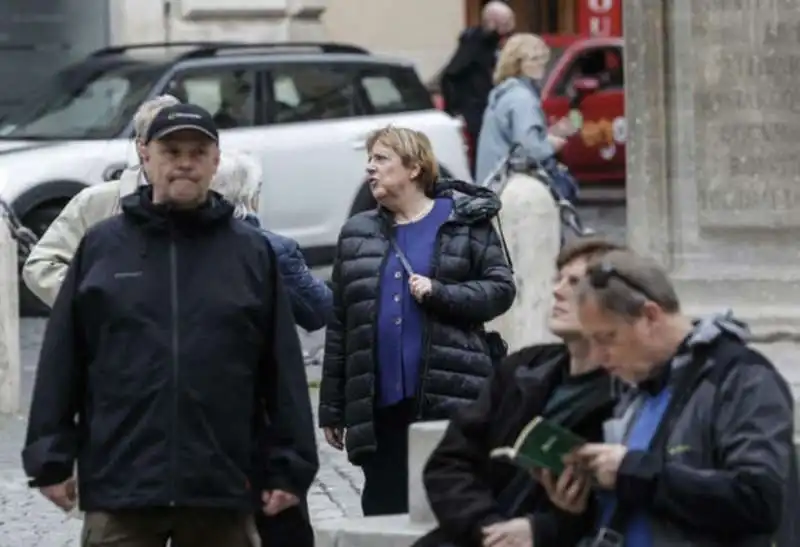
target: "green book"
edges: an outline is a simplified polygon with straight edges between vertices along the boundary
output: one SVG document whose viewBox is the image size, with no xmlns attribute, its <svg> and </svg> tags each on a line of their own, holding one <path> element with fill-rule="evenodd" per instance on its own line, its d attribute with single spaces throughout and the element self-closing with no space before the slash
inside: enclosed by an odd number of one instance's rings
<svg viewBox="0 0 800 547">
<path fill-rule="evenodd" d="M 549 469 L 557 475 L 561 474 L 564 469 L 563 458 L 585 443 L 585 440 L 566 429 L 541 417 L 536 417 L 522 429 L 513 446 L 496 448 L 489 453 L 491 458 L 507 459 L 526 470 L 541 469 Z"/>
</svg>

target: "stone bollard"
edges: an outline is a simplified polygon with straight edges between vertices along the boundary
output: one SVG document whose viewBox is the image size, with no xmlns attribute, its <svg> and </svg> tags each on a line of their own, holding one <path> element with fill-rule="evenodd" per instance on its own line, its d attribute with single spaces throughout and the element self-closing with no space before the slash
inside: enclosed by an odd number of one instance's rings
<svg viewBox="0 0 800 547">
<path fill-rule="evenodd" d="M 500 333 L 508 345 L 509 353 L 531 345 L 555 341 L 547 326 L 552 296 L 552 281 L 555 274 L 555 259 L 560 249 L 560 215 L 550 191 L 537 179 L 527 174 L 513 173 L 499 193 L 502 203 L 499 219 L 512 262 L 517 290 L 515 301 L 509 311 L 486 325 L 487 330 L 494 330 Z"/>
<path fill-rule="evenodd" d="M 18 413 L 20 403 L 20 366 L 18 283 L 18 271 L 17 244 L 12 238 L 3 218 L 0 217 L 0 413 L 7 414 Z"/>
<path fill-rule="evenodd" d="M 409 517 L 411 521 L 416 523 L 433 525 L 437 522 L 430 506 L 422 478 L 424 468 L 431 454 L 441 440 L 447 427 L 447 421 L 437 421 L 433 422 L 424 422 L 413 424 L 409 429 Z"/>
<path fill-rule="evenodd" d="M 410 514 L 354 518 L 348 518 L 324 522 L 314 526 L 316 547 L 408 547 L 436 526 L 436 521 L 432 514 L 422 482 L 422 470 L 431 453 L 441 438 L 447 426 L 447 421 L 413 423 L 409 429 L 409 500 Z"/>
</svg>

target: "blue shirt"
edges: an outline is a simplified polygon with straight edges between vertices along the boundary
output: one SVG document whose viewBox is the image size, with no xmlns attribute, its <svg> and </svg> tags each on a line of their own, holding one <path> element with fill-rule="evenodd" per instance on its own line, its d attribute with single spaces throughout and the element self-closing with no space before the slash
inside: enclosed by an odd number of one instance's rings
<svg viewBox="0 0 800 547">
<path fill-rule="evenodd" d="M 666 387 L 658 395 L 646 397 L 631 427 L 625 443 L 629 450 L 647 450 L 670 402 L 672 394 L 672 387 Z M 632 514 L 627 524 L 624 543 L 625 547 L 652 547 L 653 539 L 649 519 L 644 511 L 637 511 Z M 608 524 L 616 504 L 615 496 L 608 494 L 603 494 L 600 498 L 602 521 L 604 526 Z"/>
<path fill-rule="evenodd" d="M 388 406 L 416 396 L 424 350 L 423 343 L 425 320 L 423 312 L 409 290 L 409 277 L 393 248 L 391 247 L 381 275 L 377 332 L 377 367 L 379 387 L 377 402 L 379 406 Z M 432 210 L 424 217 L 416 222 L 396 226 L 394 233 L 395 240 L 411 265 L 414 273 L 428 277 L 432 274 L 432 261 L 439 229 L 449 218 L 453 206 L 451 198 L 440 198 L 435 200 Z"/>
</svg>

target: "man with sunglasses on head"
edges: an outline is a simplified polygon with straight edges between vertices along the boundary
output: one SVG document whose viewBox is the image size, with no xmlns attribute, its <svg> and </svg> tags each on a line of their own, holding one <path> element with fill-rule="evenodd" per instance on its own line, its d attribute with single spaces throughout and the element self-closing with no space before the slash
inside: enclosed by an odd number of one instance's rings
<svg viewBox="0 0 800 547">
<path fill-rule="evenodd" d="M 539 475 L 540 484 L 528 473 L 507 462 L 490 458 L 491 449 L 512 445 L 520 431 L 536 416 L 542 415 L 594 442 L 602 439 L 602 423 L 609 418 L 616 401 L 616 391 L 611 379 L 589 354 L 588 344 L 581 334 L 573 294 L 590 260 L 622 247 L 601 238 L 589 237 L 574 241 L 562 250 L 556 261 L 558 273 L 553 291 L 554 302 L 549 321 L 550 330 L 563 342 L 532 346 L 509 355 L 494 372 L 476 403 L 454 417 L 438 447 L 434 450 L 424 471 L 424 482 L 430 503 L 440 527 L 417 542 L 414 547 L 440 547 L 444 545 L 462 547 L 564 547 L 575 544 L 592 524 L 591 511 L 576 515 L 560 509 L 548 499 L 548 490 L 559 503 L 575 504 L 574 499 L 587 499 L 590 487 L 579 481 L 571 470 L 557 481 L 548 474 Z"/>
<path fill-rule="evenodd" d="M 610 373 L 635 387 L 621 399 L 614 419 L 604 425 L 605 443 L 588 443 L 575 453 L 569 463 L 590 472 L 584 483 L 594 482 L 601 512 L 596 528 L 581 545 L 641 547 L 683 546 L 794 547 L 800 545 L 797 511 L 800 501 L 796 456 L 793 441 L 793 398 L 789 387 L 770 360 L 747 345 L 747 327 L 726 314 L 696 322 L 683 313 L 674 287 L 663 268 L 652 261 L 627 251 L 614 251 L 591 265 L 577 288 L 578 314 L 584 335 L 591 341 L 595 353 Z M 588 506 L 586 498 L 564 509 L 579 513 Z"/>
</svg>

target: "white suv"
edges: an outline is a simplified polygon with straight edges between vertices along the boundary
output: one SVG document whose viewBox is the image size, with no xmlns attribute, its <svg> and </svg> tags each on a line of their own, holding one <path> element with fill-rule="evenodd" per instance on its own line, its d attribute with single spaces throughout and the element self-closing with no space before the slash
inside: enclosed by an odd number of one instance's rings
<svg viewBox="0 0 800 547">
<path fill-rule="evenodd" d="M 24 224 L 40 235 L 66 202 L 85 186 L 115 179 L 133 157 L 131 117 L 143 101 L 164 93 L 201 105 L 215 115 L 221 127 L 221 147 L 249 152 L 262 159 L 265 177 L 259 209 L 263 225 L 298 240 L 312 266 L 331 263 L 339 230 L 344 221 L 354 213 L 375 206 L 364 180 L 366 134 L 390 123 L 424 131 L 432 141 L 443 175 L 471 181 L 460 122 L 437 110 L 410 62 L 376 56 L 351 45 L 316 43 L 261 44 L 195 42 L 174 44 L 142 44 L 105 48 L 55 75 L 52 82 L 26 105 L 0 119 L 0 197 L 10 204 Z M 23 286 L 20 299 L 25 312 L 42 311 L 35 299 Z"/>
</svg>

